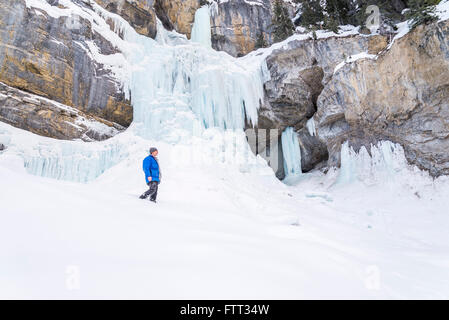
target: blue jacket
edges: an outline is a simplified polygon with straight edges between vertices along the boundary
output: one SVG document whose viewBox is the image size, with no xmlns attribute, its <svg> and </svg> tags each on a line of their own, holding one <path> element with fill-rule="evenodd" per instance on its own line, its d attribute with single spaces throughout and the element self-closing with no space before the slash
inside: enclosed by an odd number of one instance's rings
<svg viewBox="0 0 449 320">
<path fill-rule="evenodd" d="M 160 172 L 158 163 L 155 158 L 151 155 L 147 157 L 146 157 L 143 162 L 143 170 L 145 173 L 145 181 L 148 185 L 149 182 L 148 179 L 151 175 L 153 181 L 161 182 L 160 181 Z"/>
</svg>

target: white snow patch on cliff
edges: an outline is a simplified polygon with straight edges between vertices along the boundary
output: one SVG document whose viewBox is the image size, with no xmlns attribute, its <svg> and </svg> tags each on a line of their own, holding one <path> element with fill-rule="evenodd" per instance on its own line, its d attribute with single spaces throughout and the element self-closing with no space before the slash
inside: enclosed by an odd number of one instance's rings
<svg viewBox="0 0 449 320">
<path fill-rule="evenodd" d="M 369 54 L 367 52 L 363 52 L 361 53 L 349 56 L 346 60 L 340 63 L 336 66 L 334 70 L 334 74 L 346 65 L 362 59 L 370 59 L 374 60 L 377 59 L 378 56 L 377 55 Z"/>
</svg>

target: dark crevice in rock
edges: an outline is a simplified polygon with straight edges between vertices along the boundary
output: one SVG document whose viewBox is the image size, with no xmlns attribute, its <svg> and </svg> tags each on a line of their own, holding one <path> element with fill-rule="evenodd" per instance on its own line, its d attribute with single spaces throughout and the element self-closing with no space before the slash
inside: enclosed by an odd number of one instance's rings
<svg viewBox="0 0 449 320">
<path fill-rule="evenodd" d="M 321 94 L 324 88 L 323 82 L 324 78 L 324 72 L 322 68 L 313 64 L 311 68 L 306 69 L 299 75 L 300 79 L 308 85 L 311 96 L 311 101 L 314 107 L 316 114 L 317 108 L 317 104 L 318 98 Z"/>
<path fill-rule="evenodd" d="M 156 15 L 161 22 L 165 29 L 171 31 L 175 29 L 175 27 L 168 16 L 165 10 L 159 1 L 155 1 L 153 5 Z"/>
<path fill-rule="evenodd" d="M 301 166 L 304 173 L 310 172 L 318 167 L 322 167 L 323 163 L 327 163 L 329 156 L 327 148 L 325 144 L 321 143 L 317 137 L 310 135 L 307 128 L 303 128 L 298 131 L 298 135 L 299 143 L 301 151 Z"/>
</svg>

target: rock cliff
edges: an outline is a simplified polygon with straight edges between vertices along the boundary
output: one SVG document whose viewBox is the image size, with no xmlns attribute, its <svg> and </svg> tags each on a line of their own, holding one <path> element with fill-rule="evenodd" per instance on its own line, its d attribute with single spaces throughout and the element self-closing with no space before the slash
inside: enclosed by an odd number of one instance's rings
<svg viewBox="0 0 449 320">
<path fill-rule="evenodd" d="M 328 151 L 322 141 L 315 136 L 310 135 L 307 129 L 305 129 L 307 121 L 316 113 L 318 99 L 326 85 L 333 77 L 335 67 L 350 56 L 364 52 L 375 54 L 379 52 L 387 46 L 387 39 L 382 36 L 367 36 L 354 35 L 342 37 L 333 37 L 315 40 L 311 39 L 293 39 L 272 52 L 266 59 L 271 78 L 265 85 L 266 100 L 259 113 L 259 128 L 278 128 L 283 130 L 287 127 L 294 127 L 299 134 L 302 154 L 302 166 L 304 171 L 309 171 L 324 161 L 328 160 Z"/>
<path fill-rule="evenodd" d="M 298 133 L 303 158 L 301 162 L 306 172 L 327 160 L 327 166 L 339 166 L 341 145 L 346 141 L 357 151 L 364 145 L 369 151 L 371 145 L 385 139 L 403 145 L 409 162 L 429 171 L 433 176 L 449 174 L 449 81 L 449 54 L 448 50 L 449 22 L 444 21 L 419 27 L 397 40 L 387 49 L 388 38 L 380 36 L 364 36 L 334 37 L 318 40 L 292 40 L 266 58 L 272 79 L 265 84 L 266 101 L 260 111 L 260 128 L 274 127 L 283 129 L 289 126 L 294 127 Z M 308 132 L 305 125 L 310 119 L 316 124 L 316 136 Z"/>
<path fill-rule="evenodd" d="M 327 145 L 330 152 L 330 165 L 339 165 L 339 145 L 346 140 L 357 150 L 362 146 L 367 146 L 380 140 L 390 140 L 403 146 L 409 162 L 429 171 L 434 176 L 449 174 L 449 59 L 449 20 L 426 26 L 421 26 L 395 42 L 391 49 L 379 55 L 376 60 L 364 59 L 347 65 L 338 71 L 324 89 L 318 100 L 318 111 L 314 118 L 316 122 L 319 138 Z"/>
</svg>

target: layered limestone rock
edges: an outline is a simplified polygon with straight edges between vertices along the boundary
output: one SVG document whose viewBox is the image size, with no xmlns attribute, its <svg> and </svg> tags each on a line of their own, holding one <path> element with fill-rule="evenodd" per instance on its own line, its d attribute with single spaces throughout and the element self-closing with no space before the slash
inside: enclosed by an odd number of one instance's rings
<svg viewBox="0 0 449 320">
<path fill-rule="evenodd" d="M 315 40 L 311 39 L 301 39 L 289 41 L 279 49 L 272 52 L 266 59 L 271 78 L 265 85 L 266 100 L 259 112 L 259 128 L 278 128 L 283 130 L 287 127 L 294 127 L 298 133 L 302 155 L 302 167 L 304 171 L 309 171 L 328 159 L 328 152 L 325 144 L 315 136 L 311 136 L 309 132 L 305 127 L 307 122 L 317 111 L 317 101 L 323 89 L 333 77 L 336 66 L 352 55 L 363 53 L 376 54 L 387 47 L 386 37 L 380 36 L 357 36 L 335 37 Z"/>
<path fill-rule="evenodd" d="M 139 33 L 145 36 L 155 38 L 157 33 L 157 18 L 156 13 L 153 7 L 154 3 L 154 0 L 94 0 L 100 5 L 107 10 L 111 12 L 119 15 L 123 18 Z"/>
<path fill-rule="evenodd" d="M 117 134 L 125 128 L 117 124 L 107 121 L 103 119 L 87 115 L 78 110 L 42 97 L 30 94 L 8 86 L 0 82 L 0 121 L 4 122 L 19 128 L 27 130 L 40 135 L 60 139 L 70 140 L 79 139 L 86 141 L 99 141 L 107 139 Z"/>
<path fill-rule="evenodd" d="M 409 162 L 429 171 L 434 176 L 449 174 L 449 46 L 449 20 L 426 26 L 421 26 L 395 42 L 391 49 L 386 51 L 375 60 L 367 59 L 359 60 L 340 69 L 326 86 L 318 100 L 318 112 L 314 117 L 320 139 L 325 142 L 330 153 L 330 165 L 338 165 L 340 160 L 340 147 L 342 142 L 347 141 L 357 150 L 362 146 L 368 147 L 380 140 L 388 140 L 401 144 L 404 148 Z"/>
<path fill-rule="evenodd" d="M 180 33 L 186 35 L 190 40 L 192 28 L 196 11 L 201 5 L 201 0 L 154 0 L 154 7 L 158 17 L 162 22 L 165 28 L 169 30 L 175 30 Z"/>
<path fill-rule="evenodd" d="M 146 0 L 142 1 L 132 0 L 95 0 L 104 8 L 123 17 L 141 34 L 154 38 L 156 34 L 156 17 L 160 19 L 164 27 L 168 30 L 175 30 L 190 39 L 196 11 L 204 4 L 209 4 L 211 12 L 211 21 L 212 43 L 213 48 L 220 51 L 224 51 L 234 56 L 242 56 L 254 50 L 258 37 L 263 36 L 267 44 L 272 44 L 271 26 L 272 20 L 272 5 L 271 0 L 255 0 L 251 1 L 239 0 L 225 1 L 177 0 Z M 293 5 L 286 3 L 292 15 L 295 15 Z"/>
<path fill-rule="evenodd" d="M 167 29 L 174 30 L 185 35 L 190 38 L 196 10 L 204 3 L 209 3 L 211 12 L 212 45 L 214 49 L 226 52 L 235 57 L 245 55 L 254 50 L 258 36 L 263 36 L 267 44 L 272 44 L 271 26 L 272 20 L 272 5 L 270 0 L 260 0 L 248 1 L 242 0 L 222 1 L 178 0 L 154 0 L 154 7 L 157 15 Z"/>
<path fill-rule="evenodd" d="M 126 126 L 131 123 L 133 112 L 130 102 L 126 100 L 125 95 L 120 83 L 111 71 L 95 59 L 89 48 L 95 48 L 103 55 L 118 54 L 117 48 L 95 31 L 90 21 L 71 13 L 66 15 L 49 14 L 46 10 L 35 8 L 27 8 L 25 0 L 5 0 L 0 3 L 0 81 L 8 85 L 58 102 L 78 109 L 87 114 Z M 56 0 L 50 1 L 55 9 L 65 10 Z M 80 6 L 89 6 L 83 1 L 73 0 Z M 38 130 L 32 126 L 24 129 Z"/>
</svg>

